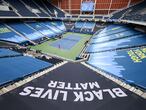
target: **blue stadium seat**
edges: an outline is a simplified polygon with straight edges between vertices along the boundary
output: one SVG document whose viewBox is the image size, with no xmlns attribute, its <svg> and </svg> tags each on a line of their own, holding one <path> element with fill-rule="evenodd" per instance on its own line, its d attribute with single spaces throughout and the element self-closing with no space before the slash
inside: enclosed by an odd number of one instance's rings
<svg viewBox="0 0 146 110">
<path fill-rule="evenodd" d="M 84 28 L 89 29 L 93 29 L 95 25 L 95 22 L 87 22 L 84 24 Z"/>
<path fill-rule="evenodd" d="M 27 4 L 30 8 L 40 11 L 37 13 L 35 13 L 41 17 L 50 17 L 41 10 L 43 9 L 39 9 L 41 8 L 37 5 L 35 3 L 33 0 L 24 0 L 22 1 L 26 3 L 24 4 Z"/>
<path fill-rule="evenodd" d="M 51 24 L 55 26 L 62 31 L 66 31 L 66 27 L 65 27 L 63 22 L 61 21 L 52 21 Z"/>
<path fill-rule="evenodd" d="M 20 78 L 22 78 L 35 72 L 37 72 L 41 70 L 49 67 L 53 65 L 51 64 L 46 62 L 33 58 L 25 56 L 20 56 L 18 57 L 14 57 L 4 58 L 0 58 L 0 72 L 1 70 L 0 79 L 0 85 L 3 85 L 4 84 Z"/>
<path fill-rule="evenodd" d="M 60 17 L 65 17 L 65 13 L 56 7 L 52 5 L 52 4 L 47 1 L 49 0 L 42 0 L 46 6 L 49 10 L 50 12 L 54 14 L 53 15 L 51 14 L 51 16 L 52 16 L 56 17 L 55 14 L 56 11 L 57 17 Z"/>
<path fill-rule="evenodd" d="M 107 42 L 98 44 L 97 42 L 97 44 L 93 44 L 91 45 L 87 48 L 87 52 L 91 53 L 89 52 L 95 52 L 108 51 L 117 49 L 124 48 L 132 47 L 135 46 L 133 47 L 137 46 L 141 46 L 146 45 L 146 35 L 142 35 L 144 34 L 140 35 L 136 35 L 132 37 L 128 38 L 125 38 L 117 40 Z"/>
<path fill-rule="evenodd" d="M 121 79 L 131 84 L 133 84 L 137 86 L 139 86 L 146 89 L 146 77 L 145 72 L 146 62 L 146 47 L 142 47 L 144 48 L 137 48 L 129 50 L 111 51 L 107 52 L 97 53 L 90 54 L 90 57 L 87 63 L 95 67 L 96 68 L 105 72 L 108 74 L 112 75 Z M 143 57 L 144 55 L 145 57 Z M 133 58 L 135 59 L 132 59 Z"/>
<path fill-rule="evenodd" d="M 54 33 L 46 26 L 41 23 L 35 22 L 28 22 L 30 23 L 26 23 L 28 24 L 35 29 L 47 37 L 49 37 L 50 38 L 55 36 L 55 33 Z"/>
<path fill-rule="evenodd" d="M 109 41 L 114 40 L 120 39 L 123 38 L 130 37 L 141 34 L 141 32 L 133 30 L 128 30 L 126 31 L 117 33 L 117 34 L 108 35 L 103 37 L 100 37 L 96 39 L 91 39 L 90 43 L 100 43 Z"/>
<path fill-rule="evenodd" d="M 0 16 L 3 17 L 18 17 L 18 15 L 13 11 L 0 11 Z"/>
<path fill-rule="evenodd" d="M 141 46 L 146 44 L 146 34 L 143 33 L 135 30 L 132 28 L 127 27 L 123 25 L 109 25 L 109 26 L 100 31 L 97 35 L 93 36 L 93 37 L 87 48 L 87 52 L 91 53 L 94 52 L 108 51 L 122 48 L 126 48 L 136 46 Z"/>
<path fill-rule="evenodd" d="M 1 48 L 0 49 L 0 58 L 3 57 L 15 56 L 19 56 L 23 54 L 7 49 Z"/>
<path fill-rule="evenodd" d="M 8 25 L 14 29 L 18 32 L 22 34 L 24 36 L 30 39 L 31 40 L 36 40 L 44 37 L 44 35 L 40 33 L 40 32 L 33 29 L 28 26 L 24 23 L 9 23 Z"/>
<path fill-rule="evenodd" d="M 118 18 L 122 19 L 135 21 L 144 22 L 144 14 L 142 13 L 145 13 L 146 1 L 144 0 L 138 4 L 134 5 L 130 7 L 120 11 L 114 14 L 113 15 L 111 18 L 112 19 L 120 19 Z"/>
<path fill-rule="evenodd" d="M 53 31 L 56 35 L 62 34 L 62 31 L 58 28 L 54 26 L 51 22 L 47 21 L 48 22 L 44 22 L 43 24 Z"/>
<path fill-rule="evenodd" d="M 2 24 L 0 24 L 0 40 L 2 40 L 16 43 L 20 43 L 20 44 L 27 41 L 27 39 L 25 39 L 25 38 L 18 35 L 14 32 L 12 31 Z"/>
<path fill-rule="evenodd" d="M 75 28 L 82 28 L 83 27 L 85 22 L 82 22 L 80 21 L 75 23 Z"/>
<path fill-rule="evenodd" d="M 14 7 L 17 9 L 18 13 L 24 17 L 38 17 L 36 15 L 29 10 L 27 8 L 20 0 L 17 0 L 17 3 L 16 0 L 4 0 L 9 3 Z"/>
<path fill-rule="evenodd" d="M 45 15 L 46 14 L 50 17 L 54 17 L 45 5 L 43 1 L 41 0 L 33 0 L 35 3 L 36 4 L 43 10 L 44 13 L 45 11 Z"/>
<path fill-rule="evenodd" d="M 93 39 L 96 39 L 100 37 L 103 37 L 116 34 L 121 33 L 125 31 L 129 30 L 129 28 L 125 26 L 117 25 L 111 25 L 105 28 L 100 32 L 99 31 L 98 35 L 94 36 Z"/>
<path fill-rule="evenodd" d="M 18 16 L 11 8 L 10 10 L 11 7 L 7 5 L 6 6 L 2 0 L 0 0 L 0 4 L 1 6 L 5 6 L 8 7 L 4 10 L 0 10 L 0 16 L 3 17 L 18 17 Z"/>
</svg>

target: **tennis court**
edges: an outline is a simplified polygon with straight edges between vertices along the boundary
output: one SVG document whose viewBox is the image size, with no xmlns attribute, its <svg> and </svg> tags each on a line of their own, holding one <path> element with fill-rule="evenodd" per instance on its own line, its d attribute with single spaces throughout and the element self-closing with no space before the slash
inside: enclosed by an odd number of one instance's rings
<svg viewBox="0 0 146 110">
<path fill-rule="evenodd" d="M 89 40 L 91 36 L 92 35 L 85 34 L 81 34 L 77 33 L 67 32 L 67 33 L 63 35 L 63 38 L 55 40 L 56 39 L 51 39 L 41 44 L 39 44 L 35 46 L 31 46 L 31 49 L 35 50 L 39 50 L 43 53 L 48 54 L 52 56 L 54 56 L 54 55 L 59 57 L 62 58 L 70 60 L 75 60 L 77 56 L 78 57 L 82 50 L 85 46 L 85 42 Z"/>
<path fill-rule="evenodd" d="M 82 38 L 78 35 L 67 35 L 67 36 L 59 40 L 57 40 L 57 41 L 50 44 L 51 46 L 61 49 L 69 50 L 75 46 Z"/>
</svg>

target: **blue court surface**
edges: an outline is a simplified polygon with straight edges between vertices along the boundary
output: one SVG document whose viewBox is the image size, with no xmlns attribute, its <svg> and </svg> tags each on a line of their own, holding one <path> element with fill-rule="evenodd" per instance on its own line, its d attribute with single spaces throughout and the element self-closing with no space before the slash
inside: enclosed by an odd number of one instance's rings
<svg viewBox="0 0 146 110">
<path fill-rule="evenodd" d="M 76 34 L 72 35 L 69 35 L 61 39 L 56 41 L 51 44 L 50 45 L 54 47 L 66 50 L 69 50 L 77 44 L 82 38 L 78 35 L 74 35 Z"/>
<path fill-rule="evenodd" d="M 145 69 L 146 65 L 146 47 L 142 47 L 144 48 L 137 48 L 129 50 L 114 51 L 108 52 L 96 53 L 90 54 L 90 57 L 88 61 L 86 62 L 93 66 L 99 69 L 103 70 L 108 73 L 127 81 L 128 82 L 139 86 L 146 89 L 146 73 Z"/>
<path fill-rule="evenodd" d="M 29 75 L 33 73 L 48 67 L 52 65 L 52 64 L 30 57 L 24 56 L 20 56 L 18 57 L 12 57 L 4 58 L 0 58 L 0 85 L 2 85 L 11 81 L 15 80 L 19 78 L 21 78 L 27 75 Z"/>
</svg>

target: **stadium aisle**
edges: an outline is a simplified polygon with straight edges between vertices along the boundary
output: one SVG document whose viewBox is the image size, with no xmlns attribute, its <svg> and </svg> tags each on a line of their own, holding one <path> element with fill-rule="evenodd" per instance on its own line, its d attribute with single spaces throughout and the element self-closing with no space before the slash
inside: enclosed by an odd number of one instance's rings
<svg viewBox="0 0 146 110">
<path fill-rule="evenodd" d="M 31 82 L 24 85 L 10 92 L 5 94 L 0 97 L 0 108 L 3 110 L 20 110 L 18 109 L 25 110 L 79 110 L 145 110 L 146 108 L 145 103 L 146 105 L 146 100 L 143 99 L 131 92 L 127 90 L 113 82 L 96 73 L 84 66 L 79 63 L 67 63 L 61 67 L 37 79 L 36 79 Z"/>
</svg>

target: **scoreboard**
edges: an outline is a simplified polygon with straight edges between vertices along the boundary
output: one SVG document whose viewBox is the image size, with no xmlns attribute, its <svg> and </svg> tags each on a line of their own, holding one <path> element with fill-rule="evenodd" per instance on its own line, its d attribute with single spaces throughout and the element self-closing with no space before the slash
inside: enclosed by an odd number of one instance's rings
<svg viewBox="0 0 146 110">
<path fill-rule="evenodd" d="M 94 10 L 94 2 L 92 1 L 84 1 L 86 2 L 82 2 L 81 7 L 82 12 L 93 12 Z"/>
</svg>

